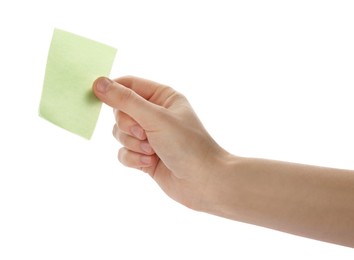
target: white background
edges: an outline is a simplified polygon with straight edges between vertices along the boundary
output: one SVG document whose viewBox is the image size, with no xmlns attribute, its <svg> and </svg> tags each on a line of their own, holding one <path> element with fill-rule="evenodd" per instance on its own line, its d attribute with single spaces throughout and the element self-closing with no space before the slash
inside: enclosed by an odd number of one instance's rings
<svg viewBox="0 0 354 260">
<path fill-rule="evenodd" d="M 129 74 L 147 78 L 170 85 L 187 96 L 207 128 L 220 145 L 236 155 L 259 157 L 350 169 L 354 169 L 354 125 L 353 121 L 354 53 L 354 1 L 221 1 L 137 1 L 133 0 L 99 1 L 56 1 L 1 1 L 0 6 L 0 65 L 1 69 L 0 128 L 0 259 L 279 259 L 354 259 L 354 249 L 311 240 L 192 211 L 169 199 L 146 174 L 125 168 L 118 163 L 116 156 L 119 145 L 111 135 L 113 120 L 111 109 L 103 107 L 93 139 L 88 141 L 54 126 L 37 115 L 47 55 L 53 29 L 57 27 L 117 47 L 118 51 L 111 76 L 116 77 Z"/>
</svg>

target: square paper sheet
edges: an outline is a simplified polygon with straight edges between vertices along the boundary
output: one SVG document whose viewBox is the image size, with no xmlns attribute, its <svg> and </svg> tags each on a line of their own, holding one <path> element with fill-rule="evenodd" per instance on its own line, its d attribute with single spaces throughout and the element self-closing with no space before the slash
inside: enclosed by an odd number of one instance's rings
<svg viewBox="0 0 354 260">
<path fill-rule="evenodd" d="M 92 136 L 101 108 L 101 102 L 94 95 L 92 91 L 92 85 L 95 79 L 101 76 L 109 76 L 110 71 L 116 54 L 116 49 L 89 39 L 74 34 L 57 29 L 55 29 L 53 35 L 48 56 L 43 88 L 39 111 L 40 116 L 57 125 L 69 131 L 88 139 Z"/>
</svg>

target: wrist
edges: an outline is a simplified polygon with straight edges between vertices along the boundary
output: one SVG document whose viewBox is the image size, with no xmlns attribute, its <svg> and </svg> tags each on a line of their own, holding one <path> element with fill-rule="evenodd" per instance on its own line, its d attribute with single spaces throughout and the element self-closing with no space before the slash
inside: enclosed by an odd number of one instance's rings
<svg viewBox="0 0 354 260">
<path fill-rule="evenodd" d="M 242 157 L 238 157 L 223 150 L 219 153 L 216 153 L 208 170 L 208 179 L 205 186 L 205 189 L 199 210 L 200 211 L 224 217 L 229 217 L 228 208 L 233 207 L 233 212 L 237 205 L 240 196 L 239 194 L 241 190 L 239 186 L 240 182 L 237 180 L 239 176 L 239 164 L 243 161 Z"/>
</svg>

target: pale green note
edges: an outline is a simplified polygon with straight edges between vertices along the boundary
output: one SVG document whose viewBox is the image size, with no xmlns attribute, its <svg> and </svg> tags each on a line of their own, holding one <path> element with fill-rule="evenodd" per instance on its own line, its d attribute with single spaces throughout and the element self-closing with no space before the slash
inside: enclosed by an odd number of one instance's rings
<svg viewBox="0 0 354 260">
<path fill-rule="evenodd" d="M 90 139 L 93 133 L 101 108 L 101 102 L 94 95 L 92 91 L 92 84 L 97 77 L 104 76 L 109 76 L 110 72 L 116 53 L 116 49 L 89 39 L 74 34 L 57 29 L 55 29 L 49 51 L 39 111 L 40 116 L 61 127 L 85 138 Z"/>
</svg>

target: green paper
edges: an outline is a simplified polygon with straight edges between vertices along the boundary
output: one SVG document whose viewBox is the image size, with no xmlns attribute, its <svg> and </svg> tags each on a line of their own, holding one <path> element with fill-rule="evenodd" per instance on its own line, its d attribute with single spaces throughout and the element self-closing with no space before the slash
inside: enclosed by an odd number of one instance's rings
<svg viewBox="0 0 354 260">
<path fill-rule="evenodd" d="M 109 76 L 110 71 L 116 54 L 116 49 L 111 47 L 77 35 L 57 29 L 55 29 L 53 35 L 51 44 L 48 56 L 46 70 L 39 110 L 39 115 L 51 122 L 69 131 L 79 135 L 85 138 L 90 139 L 93 133 L 100 111 L 102 103 L 96 98 L 92 91 L 92 85 L 95 79 L 101 76 Z"/>
</svg>

